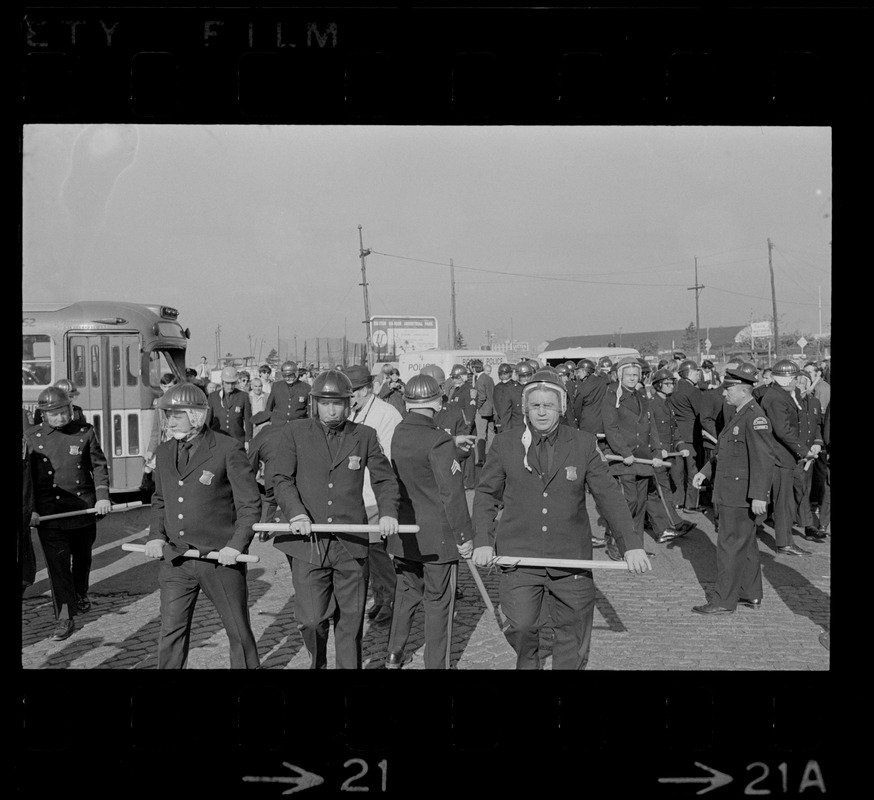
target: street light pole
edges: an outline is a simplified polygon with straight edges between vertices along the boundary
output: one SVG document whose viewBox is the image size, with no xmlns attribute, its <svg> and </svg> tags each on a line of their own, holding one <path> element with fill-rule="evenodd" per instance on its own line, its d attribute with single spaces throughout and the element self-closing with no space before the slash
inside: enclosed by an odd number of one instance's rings
<svg viewBox="0 0 874 800">
<path fill-rule="evenodd" d="M 695 285 L 686 290 L 695 290 L 695 310 L 696 340 L 697 360 L 700 366 L 702 354 L 701 348 L 700 331 L 699 302 L 700 291 L 705 287 L 698 283 L 697 266 L 697 256 L 694 257 L 695 271 Z"/>
</svg>

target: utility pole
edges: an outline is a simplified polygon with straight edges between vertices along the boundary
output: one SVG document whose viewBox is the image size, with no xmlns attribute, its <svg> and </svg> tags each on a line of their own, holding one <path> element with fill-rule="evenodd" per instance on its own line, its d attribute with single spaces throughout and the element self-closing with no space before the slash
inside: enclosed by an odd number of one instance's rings
<svg viewBox="0 0 874 800">
<path fill-rule="evenodd" d="M 370 249 L 365 250 L 363 246 L 362 227 L 359 223 L 358 229 L 359 233 L 360 253 L 362 281 L 364 304 L 366 335 L 366 349 L 368 365 L 371 369 L 375 362 L 372 351 L 372 343 L 371 316 L 370 314 L 366 273 L 366 256 L 372 253 Z"/>
<path fill-rule="evenodd" d="M 450 331 L 451 339 L 449 349 L 455 349 L 457 342 L 456 315 L 456 298 L 454 272 L 454 263 L 452 258 L 450 258 L 451 295 L 450 324 Z"/>
<path fill-rule="evenodd" d="M 772 253 L 773 245 L 769 237 L 767 240 L 768 250 L 768 259 L 770 276 L 772 299 L 774 356 L 778 360 L 780 357 L 779 340 L 775 286 L 775 281 L 772 260 Z"/>
<path fill-rule="evenodd" d="M 216 332 L 216 345 L 217 351 L 216 364 L 216 368 L 219 368 L 219 360 L 221 356 L 221 350 L 220 337 L 221 325 L 218 325 Z"/>
<path fill-rule="evenodd" d="M 699 305 L 699 298 L 700 292 L 705 287 L 698 283 L 697 264 L 697 256 L 694 257 L 695 271 L 695 285 L 686 290 L 695 290 L 695 310 L 696 338 L 697 360 L 700 366 L 702 353 L 701 349 L 700 330 Z"/>
</svg>

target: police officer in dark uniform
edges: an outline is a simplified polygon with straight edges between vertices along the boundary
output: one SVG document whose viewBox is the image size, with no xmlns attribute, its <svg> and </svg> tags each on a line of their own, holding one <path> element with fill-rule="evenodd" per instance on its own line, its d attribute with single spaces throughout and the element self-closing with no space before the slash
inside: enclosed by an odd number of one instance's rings
<svg viewBox="0 0 874 800">
<path fill-rule="evenodd" d="M 496 436 L 477 487 L 473 510 L 475 529 L 474 563 L 487 567 L 497 555 L 591 560 L 592 556 L 591 531 L 585 499 L 587 486 L 611 526 L 623 540 L 628 570 L 635 573 L 652 569 L 624 501 L 592 434 L 559 424 L 567 394 L 551 371 L 538 371 L 524 391 L 526 418 L 524 426 Z M 544 605 L 555 634 L 552 659 L 553 669 L 584 669 L 588 658 L 596 593 L 591 570 L 566 568 L 520 566 L 502 571 L 500 582 L 501 607 L 507 623 L 504 632 L 517 654 L 517 669 L 541 669 L 539 643 Z M 499 521 L 496 513 L 503 507 Z"/>
<path fill-rule="evenodd" d="M 159 582 L 161 598 L 161 626 L 158 648 L 158 669 L 183 669 L 187 663 L 194 607 L 202 589 L 218 611 L 230 642 L 230 668 L 251 670 L 259 666 L 257 647 L 250 624 L 245 563 L 238 563 L 235 557 L 246 551 L 254 535 L 253 525 L 261 520 L 261 503 L 255 476 L 242 445 L 235 438 L 218 434 L 207 426 L 208 404 L 205 394 L 194 384 L 187 383 L 172 387 L 158 402 L 165 416 L 170 439 L 157 447 L 154 492 L 152 499 L 150 537 L 145 550 L 146 557 L 161 559 Z M 217 550 L 218 560 L 183 557 L 188 549 L 195 549 L 203 556 Z"/>
<path fill-rule="evenodd" d="M 270 413 L 265 410 L 254 415 L 252 419 L 254 426 L 262 426 L 251 440 L 247 454 L 262 495 L 262 506 L 260 522 L 279 522 L 278 506 L 273 490 L 272 481 L 267 479 L 268 471 L 267 466 L 276 451 L 279 436 L 282 431 L 282 423 L 272 424 Z M 260 531 L 258 537 L 259 541 L 263 542 L 268 540 L 271 535 L 269 531 Z"/>
<path fill-rule="evenodd" d="M 474 435 L 474 444 L 476 440 L 475 434 L 477 399 L 477 390 L 470 384 L 470 372 L 463 364 L 454 364 L 450 372 L 450 379 L 453 383 L 448 392 L 448 404 L 458 407 L 464 418 L 466 435 Z M 476 458 L 471 458 L 464 462 L 464 483 L 466 489 L 473 489 L 477 479 Z"/>
<path fill-rule="evenodd" d="M 399 524 L 419 525 L 419 533 L 398 535 L 388 539 L 388 550 L 393 555 L 398 578 L 386 665 L 388 669 L 400 668 L 405 660 L 404 650 L 417 608 L 424 602 L 425 650 L 425 669 L 444 669 L 451 640 L 449 634 L 452 603 L 452 578 L 460 556 L 471 557 L 473 550 L 473 530 L 465 498 L 461 465 L 456 458 L 454 441 L 434 423 L 433 417 L 442 406 L 442 387 L 434 377 L 419 374 L 410 379 L 405 386 L 405 397 L 408 413 L 395 430 L 392 443 L 392 460 L 400 491 Z"/>
<path fill-rule="evenodd" d="M 726 369 L 722 392 L 735 412 L 719 435 L 714 459 L 706 464 L 692 479 L 697 487 L 710 478 L 715 468 L 713 499 L 718 511 L 720 526 L 717 538 L 717 581 L 713 592 L 707 603 L 692 608 L 698 614 L 732 614 L 739 603 L 752 608 L 759 608 L 762 600 L 762 577 L 756 533 L 757 521 L 766 513 L 775 460 L 771 440 L 771 423 L 751 395 L 756 379 L 756 370 L 753 364 L 743 364 L 735 369 Z"/>
<path fill-rule="evenodd" d="M 475 422 L 476 436 L 476 462 L 478 466 L 484 462 L 486 453 L 495 435 L 495 416 L 493 395 L 495 386 L 494 380 L 484 370 L 484 366 L 481 359 L 473 359 L 470 363 L 470 367 L 474 375 L 474 387 L 477 393 Z"/>
<path fill-rule="evenodd" d="M 251 405 L 248 393 L 237 388 L 238 372 L 233 366 L 223 368 L 221 375 L 221 389 L 208 395 L 208 403 L 210 411 L 209 427 L 213 430 L 222 432 L 230 435 L 246 447 L 251 439 L 253 430 Z"/>
<path fill-rule="evenodd" d="M 471 456 L 473 449 L 475 437 L 467 432 L 467 422 L 461 410 L 457 404 L 450 404 L 444 391 L 442 395 L 442 408 L 435 414 L 434 423 L 453 438 L 456 448 L 456 457 L 460 463 Z M 419 374 L 433 377 L 443 387 L 446 382 L 446 378 L 442 369 L 436 365 L 429 364 L 422 367 Z"/>
<path fill-rule="evenodd" d="M 584 430 L 594 435 L 603 434 L 603 424 L 601 416 L 601 403 L 606 392 L 609 382 L 605 375 L 596 369 L 596 365 L 590 359 L 581 359 L 576 366 L 577 388 L 576 394 L 573 400 L 574 406 L 574 417 L 580 430 Z"/>
<path fill-rule="evenodd" d="M 774 471 L 773 502 L 774 528 L 777 552 L 784 555 L 801 556 L 811 556 L 812 552 L 795 545 L 793 538 L 793 526 L 796 520 L 798 499 L 804 494 L 804 466 L 807 459 L 815 458 L 815 454 L 803 439 L 802 430 L 806 425 L 805 413 L 795 392 L 798 367 L 792 360 L 784 359 L 774 364 L 772 371 L 774 381 L 762 396 L 761 405 L 771 424 L 777 457 L 777 467 Z"/>
<path fill-rule="evenodd" d="M 271 412 L 273 422 L 286 423 L 294 420 L 306 418 L 309 412 L 309 402 L 310 385 L 304 381 L 299 379 L 297 365 L 292 361 L 286 361 L 281 365 L 280 370 L 282 380 L 276 380 L 273 384 L 264 410 Z"/>
<path fill-rule="evenodd" d="M 699 492 L 692 484 L 692 480 L 697 471 L 699 455 L 703 457 L 703 448 L 701 428 L 701 393 L 697 386 L 699 371 L 696 362 L 687 359 L 680 363 L 677 372 L 677 383 L 669 401 L 673 407 L 677 421 L 679 434 L 690 454 L 681 460 L 682 475 L 677 468 L 676 477 L 677 481 L 675 503 L 678 509 L 684 509 L 689 512 L 698 512 L 702 510 L 699 504 Z"/>
<path fill-rule="evenodd" d="M 522 386 L 512 377 L 513 367 L 508 363 L 503 363 L 498 366 L 499 382 L 495 385 L 493 400 L 495 411 L 495 428 L 497 433 L 523 425 L 523 417 L 521 408 Z"/>
<path fill-rule="evenodd" d="M 72 422 L 79 424 L 88 424 L 82 408 L 74 403 L 75 398 L 79 396 L 79 391 L 73 382 L 65 378 L 56 381 L 53 385 L 57 388 L 61 389 L 71 399 L 71 406 Z M 37 408 L 34 413 L 33 424 L 40 424 L 42 421 L 42 412 Z"/>
<path fill-rule="evenodd" d="M 337 669 L 360 669 L 362 665 L 361 645 L 369 575 L 369 534 L 341 532 L 313 533 L 312 524 L 367 524 L 367 513 L 363 497 L 364 469 L 369 468 L 371 484 L 379 510 L 380 533 L 385 537 L 397 534 L 398 487 L 394 472 L 379 445 L 375 429 L 348 421 L 353 387 L 348 377 L 339 370 L 326 370 L 313 379 L 311 419 L 292 421 L 283 428 L 277 452 L 268 466 L 272 476 L 275 496 L 293 531 L 279 534 L 274 539 L 274 546 L 286 554 L 290 562 L 294 589 L 295 614 L 314 669 L 327 668 L 327 644 L 331 615 L 334 619 Z"/>
<path fill-rule="evenodd" d="M 94 508 L 99 518 L 111 510 L 107 461 L 91 424 L 72 422 L 71 402 L 65 391 L 51 386 L 39 394 L 37 406 L 42 415 L 42 422 L 28 429 L 25 434 L 31 452 L 30 467 L 34 490 L 35 509 L 30 524 L 36 526 L 46 561 L 57 625 L 51 639 L 57 641 L 67 639 L 75 629 L 74 617 L 91 609 L 88 593 L 93 544 L 97 533 L 95 516 L 86 514 L 41 522 L 39 517 Z"/>
</svg>

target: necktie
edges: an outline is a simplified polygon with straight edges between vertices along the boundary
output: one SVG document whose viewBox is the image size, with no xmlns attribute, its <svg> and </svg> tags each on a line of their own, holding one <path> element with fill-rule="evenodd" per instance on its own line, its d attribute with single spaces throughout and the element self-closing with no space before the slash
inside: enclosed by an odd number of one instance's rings
<svg viewBox="0 0 874 800">
<path fill-rule="evenodd" d="M 181 442 L 177 451 L 177 467 L 180 474 L 187 467 L 190 451 L 192 447 L 192 442 Z"/>
</svg>

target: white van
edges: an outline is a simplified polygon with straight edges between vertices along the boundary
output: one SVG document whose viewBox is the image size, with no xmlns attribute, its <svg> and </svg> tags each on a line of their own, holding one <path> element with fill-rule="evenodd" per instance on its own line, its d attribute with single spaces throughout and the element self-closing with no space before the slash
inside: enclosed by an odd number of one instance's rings
<svg viewBox="0 0 874 800">
<path fill-rule="evenodd" d="M 599 348 L 570 348 L 559 350 L 545 350 L 536 357 L 541 364 L 547 364 L 554 366 L 569 361 L 576 363 L 583 359 L 589 359 L 597 365 L 599 359 L 608 355 L 614 364 L 622 358 L 629 356 L 640 359 L 640 354 L 635 348 L 609 347 Z"/>
<path fill-rule="evenodd" d="M 422 367 L 429 364 L 433 364 L 440 367 L 448 378 L 452 367 L 457 364 L 469 365 L 470 361 L 478 359 L 482 362 L 484 367 L 491 364 L 492 370 L 491 375 L 497 384 L 497 368 L 499 364 L 508 362 L 506 354 L 498 351 L 470 350 L 422 350 L 400 354 L 398 364 L 401 380 L 405 382 L 415 375 L 419 374 Z"/>
</svg>

